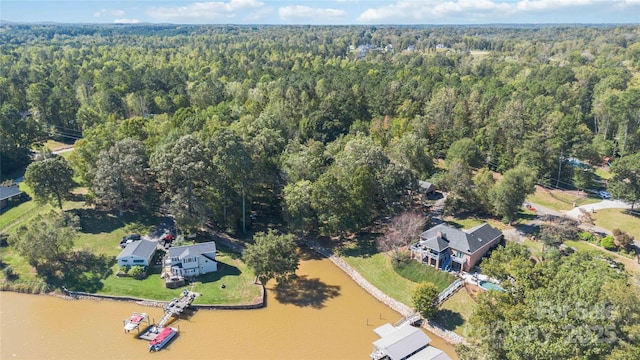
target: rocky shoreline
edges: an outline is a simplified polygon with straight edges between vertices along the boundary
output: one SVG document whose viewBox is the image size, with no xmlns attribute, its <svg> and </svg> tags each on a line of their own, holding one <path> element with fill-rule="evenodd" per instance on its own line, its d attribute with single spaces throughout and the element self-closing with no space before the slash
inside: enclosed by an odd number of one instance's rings
<svg viewBox="0 0 640 360">
<path fill-rule="evenodd" d="M 416 312 L 408 306 L 392 298 L 377 288 L 363 277 L 343 259 L 336 255 L 331 251 L 319 245 L 316 241 L 304 240 L 304 242 L 309 248 L 323 256 L 327 257 L 329 260 L 342 270 L 360 286 L 378 300 L 391 308 L 406 318 Z M 441 326 L 431 321 L 422 321 L 422 327 L 440 337 L 449 343 L 454 345 L 467 342 L 462 336 L 445 329 Z"/>
</svg>

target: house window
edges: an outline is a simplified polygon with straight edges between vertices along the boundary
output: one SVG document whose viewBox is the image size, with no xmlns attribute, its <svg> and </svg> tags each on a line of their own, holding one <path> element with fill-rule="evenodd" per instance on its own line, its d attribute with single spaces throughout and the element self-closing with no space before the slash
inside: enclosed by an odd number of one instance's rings
<svg viewBox="0 0 640 360">
<path fill-rule="evenodd" d="M 134 258 L 133 263 L 144 263 L 144 260 L 142 259 L 135 259 Z"/>
<path fill-rule="evenodd" d="M 128 261 L 129 260 L 125 259 L 120 260 L 125 263 L 128 262 Z"/>
<path fill-rule="evenodd" d="M 185 258 L 184 260 L 183 258 L 183 263 L 187 264 L 188 263 L 194 262 L 195 261 L 194 258 Z"/>
<path fill-rule="evenodd" d="M 462 258 L 464 256 L 462 252 L 458 250 L 457 252 L 456 250 L 456 255 L 457 257 Z"/>
</svg>

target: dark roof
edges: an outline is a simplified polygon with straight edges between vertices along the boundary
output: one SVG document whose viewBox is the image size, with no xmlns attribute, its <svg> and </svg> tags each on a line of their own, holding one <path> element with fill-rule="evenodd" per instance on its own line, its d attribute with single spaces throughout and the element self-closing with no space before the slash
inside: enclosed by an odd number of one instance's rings
<svg viewBox="0 0 640 360">
<path fill-rule="evenodd" d="M 445 238 L 437 236 L 436 236 L 426 240 L 423 244 L 424 245 L 439 252 L 440 252 L 450 247 L 449 245 L 449 241 Z"/>
<path fill-rule="evenodd" d="M 11 198 L 20 194 L 21 194 L 21 192 L 18 187 L 17 185 L 13 185 L 9 186 L 0 186 L 0 200 L 3 200 Z"/>
<path fill-rule="evenodd" d="M 466 232 L 449 226 L 445 224 L 440 224 L 420 234 L 421 244 L 438 251 L 444 251 L 442 239 L 438 239 L 439 235 L 447 241 L 448 247 L 468 254 L 472 254 L 489 242 L 490 242 L 503 235 L 500 231 L 486 224 L 475 227 Z"/>
<path fill-rule="evenodd" d="M 204 254 L 208 254 L 212 253 L 215 254 L 216 250 L 215 242 L 211 241 L 212 242 L 208 242 L 191 245 L 184 246 L 170 247 L 168 256 L 171 258 L 179 258 L 199 256 Z"/>
<path fill-rule="evenodd" d="M 501 231 L 493 227 L 486 223 L 477 226 L 471 229 L 467 230 L 467 233 L 471 234 L 480 240 L 480 241 L 485 243 L 493 240 L 503 235 Z"/>
<path fill-rule="evenodd" d="M 138 240 L 140 241 L 135 241 L 127 245 L 122 251 L 117 258 L 118 259 L 129 256 L 136 256 L 147 259 L 151 257 L 155 251 L 157 246 L 157 242 L 146 240 Z"/>
<path fill-rule="evenodd" d="M 436 190 L 436 188 L 434 184 L 425 181 L 419 180 L 418 182 L 420 189 L 426 193 L 428 193 Z"/>
</svg>

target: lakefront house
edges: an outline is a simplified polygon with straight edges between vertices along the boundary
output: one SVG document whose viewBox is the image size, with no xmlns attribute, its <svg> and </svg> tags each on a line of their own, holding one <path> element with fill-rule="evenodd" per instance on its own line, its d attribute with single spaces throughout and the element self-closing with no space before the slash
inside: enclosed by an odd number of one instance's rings
<svg viewBox="0 0 640 360">
<path fill-rule="evenodd" d="M 502 239 L 503 235 L 501 231 L 485 223 L 468 230 L 461 230 L 445 224 L 440 224 L 429 229 L 421 234 L 419 241 L 410 247 L 411 253 L 413 258 L 425 264 L 447 271 L 464 271 L 469 272 L 473 267 L 477 265 L 481 258 L 490 251 L 495 248 Z"/>
<path fill-rule="evenodd" d="M 169 269 L 168 272 L 175 276 L 190 278 L 217 271 L 216 250 L 215 242 L 210 242 L 200 243 L 192 245 L 171 247 L 168 252 L 167 258 L 164 262 Z"/>
</svg>

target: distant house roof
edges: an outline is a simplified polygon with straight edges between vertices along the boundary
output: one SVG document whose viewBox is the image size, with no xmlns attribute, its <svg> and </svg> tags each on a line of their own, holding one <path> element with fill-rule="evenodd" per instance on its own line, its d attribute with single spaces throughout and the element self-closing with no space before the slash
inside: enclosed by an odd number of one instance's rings
<svg viewBox="0 0 640 360">
<path fill-rule="evenodd" d="M 9 186 L 0 186 L 0 200 L 4 200 L 12 198 L 22 193 L 19 189 L 17 185 L 13 185 Z"/>
<path fill-rule="evenodd" d="M 418 328 L 408 325 L 394 329 L 396 330 L 387 334 L 373 343 L 376 348 L 384 351 L 388 355 L 390 359 L 402 359 L 420 349 L 428 346 L 431 340 L 427 335 Z"/>
<path fill-rule="evenodd" d="M 122 250 L 117 259 L 120 259 L 129 256 L 136 256 L 147 259 L 151 257 L 155 251 L 157 246 L 157 242 L 146 240 L 139 240 L 133 242 L 129 244 Z"/>
<path fill-rule="evenodd" d="M 442 251 L 448 247 L 469 254 L 473 254 L 486 244 L 503 235 L 502 232 L 494 228 L 487 224 L 480 225 L 471 229 L 466 232 L 449 226 L 445 224 L 440 224 L 427 230 L 420 235 L 421 240 L 421 244 L 438 251 Z"/>
<path fill-rule="evenodd" d="M 193 257 L 212 253 L 215 254 L 216 250 L 215 242 L 206 242 L 192 245 L 172 247 L 169 250 L 168 256 L 171 258 L 178 258 Z"/>
<path fill-rule="evenodd" d="M 425 193 L 429 193 L 437 190 L 434 184 L 425 181 L 419 180 L 418 183 L 421 190 Z"/>
</svg>

